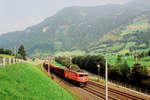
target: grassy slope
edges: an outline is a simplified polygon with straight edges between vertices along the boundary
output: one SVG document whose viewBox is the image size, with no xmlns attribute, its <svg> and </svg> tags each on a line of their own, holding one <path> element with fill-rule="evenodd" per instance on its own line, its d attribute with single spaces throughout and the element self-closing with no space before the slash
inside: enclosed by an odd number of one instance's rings
<svg viewBox="0 0 150 100">
<path fill-rule="evenodd" d="M 4 68 L 0 67 L 0 96 L 1 100 L 74 100 L 74 99 L 68 92 L 63 89 L 57 84 L 49 78 L 34 66 L 35 65 L 24 63 L 18 63 L 10 66 L 6 66 L 6 68 Z"/>
</svg>

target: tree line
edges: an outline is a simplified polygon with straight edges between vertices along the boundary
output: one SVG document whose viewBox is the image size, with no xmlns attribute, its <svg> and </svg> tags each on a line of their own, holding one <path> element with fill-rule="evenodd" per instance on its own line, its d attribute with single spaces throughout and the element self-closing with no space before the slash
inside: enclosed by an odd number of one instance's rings
<svg viewBox="0 0 150 100">
<path fill-rule="evenodd" d="M 148 72 L 146 67 L 141 66 L 140 64 L 136 64 L 132 67 L 130 68 L 126 60 L 124 63 L 122 63 L 121 58 L 123 56 L 118 56 L 117 61 L 117 65 L 113 66 L 112 66 L 108 64 L 108 75 L 109 77 L 107 78 L 111 79 L 125 83 L 134 85 L 139 86 L 143 88 L 150 89 L 150 87 L 145 85 L 141 85 L 142 83 L 141 84 L 142 79 L 144 79 L 147 75 Z M 106 59 L 102 56 L 96 56 L 98 55 L 90 56 L 92 55 L 88 55 L 86 56 L 77 56 L 72 58 L 72 63 L 78 66 L 82 69 L 85 69 L 93 73 L 98 74 L 98 69 L 97 65 L 100 65 L 100 76 L 105 77 L 105 63 Z M 65 66 L 69 66 L 69 58 L 58 57 L 57 56 L 56 61 L 59 63 L 63 64 Z"/>
<path fill-rule="evenodd" d="M 6 49 L 0 48 L 0 54 L 3 54 L 12 55 L 12 51 L 8 49 Z"/>
<path fill-rule="evenodd" d="M 150 58 L 150 49 L 148 52 L 144 52 L 144 51 L 138 55 L 141 57 L 148 57 L 149 56 Z"/>
<path fill-rule="evenodd" d="M 20 45 L 19 49 L 18 47 L 18 52 L 15 54 L 16 53 L 9 49 L 0 48 L 0 54 L 4 54 L 8 55 L 15 56 L 15 58 L 23 59 L 26 60 L 26 52 L 24 46 L 25 45 Z"/>
<path fill-rule="evenodd" d="M 140 53 L 137 53 L 138 58 L 150 57 L 150 50 L 148 51 L 144 51 Z M 131 53 L 127 53 L 124 55 L 119 55 L 122 56 L 133 56 L 135 54 Z"/>
</svg>

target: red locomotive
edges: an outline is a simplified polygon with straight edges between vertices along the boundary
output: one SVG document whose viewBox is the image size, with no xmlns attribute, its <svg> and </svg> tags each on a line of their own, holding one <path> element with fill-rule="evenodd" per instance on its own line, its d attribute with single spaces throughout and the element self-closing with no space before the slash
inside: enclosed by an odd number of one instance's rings
<svg viewBox="0 0 150 100">
<path fill-rule="evenodd" d="M 66 78 L 64 79 L 70 80 L 74 83 L 80 86 L 86 86 L 88 81 L 88 73 L 81 71 L 77 70 L 79 71 L 67 69 L 63 68 L 61 68 L 58 66 L 51 64 L 50 65 L 50 70 L 51 72 L 56 74 L 60 76 Z M 46 68 L 47 70 L 49 69 L 47 68 Z"/>
</svg>

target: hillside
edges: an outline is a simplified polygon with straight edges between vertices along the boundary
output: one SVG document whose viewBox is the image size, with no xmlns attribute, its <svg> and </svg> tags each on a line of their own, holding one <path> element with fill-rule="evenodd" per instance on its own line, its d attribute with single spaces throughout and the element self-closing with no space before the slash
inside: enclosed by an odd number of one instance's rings
<svg viewBox="0 0 150 100">
<path fill-rule="evenodd" d="M 149 16 L 150 12 L 150 1 L 146 0 L 134 0 L 124 5 L 120 5 L 112 4 L 100 6 L 92 7 L 71 7 L 62 9 L 53 16 L 46 19 L 39 24 L 29 27 L 23 31 L 11 32 L 0 36 L 0 47 L 7 48 L 11 48 L 15 45 L 19 46 L 20 44 L 24 44 L 29 56 L 36 55 L 38 56 L 43 55 L 47 55 L 47 53 L 52 54 L 58 55 L 65 54 L 83 54 L 87 53 L 92 54 L 97 54 L 106 52 L 117 53 L 115 52 L 134 51 L 129 48 L 135 45 L 141 45 L 140 49 L 149 49 L 149 43 L 145 43 L 148 38 L 141 39 L 140 44 L 138 40 L 142 33 L 144 37 L 148 37 L 147 32 L 149 32 L 150 24 L 150 20 Z"/>
<path fill-rule="evenodd" d="M 74 99 L 70 93 L 63 89 L 57 84 L 53 81 L 46 75 L 42 72 L 36 68 L 37 66 L 31 64 L 25 63 L 19 63 L 9 66 L 4 67 L 6 68 L 0 67 L 0 96 L 1 100 L 74 100 Z"/>
<path fill-rule="evenodd" d="M 150 35 L 150 12 L 145 12 L 139 16 L 136 17 L 126 25 L 123 25 L 115 29 L 110 32 L 109 32 L 102 37 L 98 42 L 96 42 L 88 47 L 90 53 L 104 53 L 108 52 L 113 53 L 119 52 L 122 53 L 126 53 L 133 52 L 135 48 L 140 51 L 141 50 L 148 50 L 150 47 L 150 39 L 149 41 Z"/>
</svg>

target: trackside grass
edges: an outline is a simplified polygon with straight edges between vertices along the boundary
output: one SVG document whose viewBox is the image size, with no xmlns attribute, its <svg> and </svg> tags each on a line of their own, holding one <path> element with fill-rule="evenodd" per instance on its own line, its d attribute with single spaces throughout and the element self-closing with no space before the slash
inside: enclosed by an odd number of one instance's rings
<svg viewBox="0 0 150 100">
<path fill-rule="evenodd" d="M 32 64 L 24 63 L 19 63 L 9 66 L 7 65 L 5 68 L 1 67 L 0 68 L 0 100 L 75 100 L 71 94 L 69 92 L 62 88 L 57 84 L 53 81 L 46 75 Z"/>
</svg>

